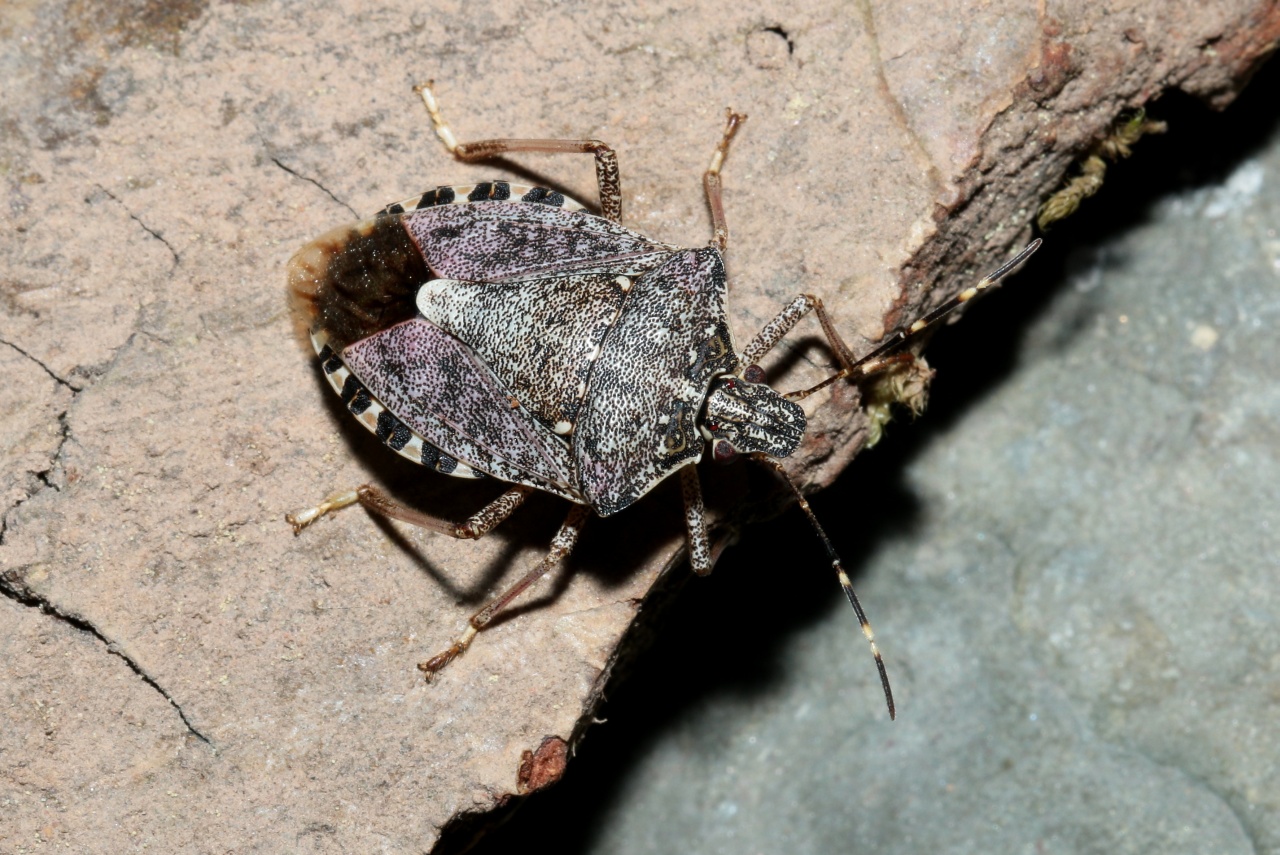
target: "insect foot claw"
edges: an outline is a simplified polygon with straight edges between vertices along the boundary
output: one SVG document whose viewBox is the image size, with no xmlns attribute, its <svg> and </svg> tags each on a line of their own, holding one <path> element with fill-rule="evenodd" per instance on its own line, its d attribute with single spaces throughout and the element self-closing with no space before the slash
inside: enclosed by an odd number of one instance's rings
<svg viewBox="0 0 1280 855">
<path fill-rule="evenodd" d="M 320 516 L 320 509 L 317 507 L 293 513 L 286 514 L 286 521 L 292 526 L 295 536 L 299 535 L 304 528 Z"/>
<path fill-rule="evenodd" d="M 479 630 L 470 623 L 463 635 L 446 650 L 421 663 L 416 667 L 424 673 L 426 681 L 430 683 L 438 672 L 445 667 L 467 649 Z"/>
<path fill-rule="evenodd" d="M 336 510 L 354 503 L 358 500 L 357 491 L 343 491 L 333 493 L 318 505 L 314 507 L 292 513 L 286 514 L 286 521 L 293 527 L 295 536 L 301 533 L 302 529 L 330 511 Z"/>
<path fill-rule="evenodd" d="M 437 673 L 462 653 L 463 647 L 456 643 L 448 649 L 424 662 L 418 664 L 418 669 L 424 673 L 426 682 L 432 682 Z"/>
</svg>

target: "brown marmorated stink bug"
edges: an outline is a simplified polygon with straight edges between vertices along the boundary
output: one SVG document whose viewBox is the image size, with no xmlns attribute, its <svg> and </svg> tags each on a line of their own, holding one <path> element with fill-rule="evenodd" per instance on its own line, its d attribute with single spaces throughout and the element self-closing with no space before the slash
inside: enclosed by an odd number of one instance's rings
<svg viewBox="0 0 1280 855">
<path fill-rule="evenodd" d="M 441 117 L 430 84 L 418 88 L 441 141 L 462 162 L 478 161 L 512 153 L 588 153 L 595 156 L 601 215 L 553 190 L 498 181 L 435 189 L 384 209 L 370 219 L 333 230 L 300 250 L 290 262 L 289 283 L 294 307 L 306 325 L 326 377 L 351 413 L 399 455 L 444 474 L 467 478 L 491 476 L 514 485 L 462 524 L 398 505 L 373 485 L 333 494 L 318 506 L 287 516 L 296 532 L 331 510 L 358 502 L 370 511 L 458 538 L 481 538 L 512 513 L 536 489 L 564 498 L 573 505 L 543 560 L 476 612 L 452 646 L 418 666 L 429 679 L 465 650 L 492 618 L 567 556 L 591 511 L 603 517 L 620 512 L 674 473 L 681 480 L 690 561 L 696 574 L 710 573 L 713 559 L 696 468 L 708 441 L 717 462 L 745 454 L 778 472 L 817 531 L 874 654 L 892 719 L 895 709 L 885 668 L 865 614 L 838 557 L 803 495 L 786 476 L 779 460 L 795 452 L 807 426 L 797 400 L 843 378 L 853 381 L 912 362 L 902 343 L 1012 271 L 1036 249 L 1038 240 L 980 282 L 855 359 L 817 296 L 798 295 L 739 352 L 725 316 L 726 284 L 723 256 L 728 240 L 719 172 L 743 116 L 732 112 L 703 179 L 715 235 L 702 250 L 662 244 L 623 227 L 616 152 L 597 140 L 501 139 L 459 144 Z M 813 310 L 841 369 L 812 389 L 781 395 L 766 384 L 758 361 Z"/>
</svg>

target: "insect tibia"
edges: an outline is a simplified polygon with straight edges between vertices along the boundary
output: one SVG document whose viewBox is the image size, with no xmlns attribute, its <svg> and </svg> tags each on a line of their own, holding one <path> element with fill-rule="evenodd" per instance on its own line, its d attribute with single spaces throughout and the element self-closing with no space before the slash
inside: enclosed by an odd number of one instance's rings
<svg viewBox="0 0 1280 855">
<path fill-rule="evenodd" d="M 729 234 L 723 206 L 720 173 L 731 143 L 739 127 L 747 119 L 746 115 L 736 113 L 730 109 L 726 109 L 726 125 L 721 139 L 713 153 L 710 163 L 703 177 L 704 187 L 711 212 L 713 235 L 710 245 L 723 251 L 727 248 Z"/>
</svg>

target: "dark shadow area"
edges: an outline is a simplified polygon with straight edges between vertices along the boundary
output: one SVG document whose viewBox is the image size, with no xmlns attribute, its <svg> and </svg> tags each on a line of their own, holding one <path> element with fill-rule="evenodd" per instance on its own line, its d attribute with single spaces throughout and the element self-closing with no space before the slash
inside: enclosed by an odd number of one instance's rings
<svg viewBox="0 0 1280 855">
<path fill-rule="evenodd" d="M 1260 151 L 1280 122 L 1274 102 L 1280 87 L 1280 64 L 1272 62 L 1264 66 L 1233 105 L 1220 114 L 1178 91 L 1169 94 L 1147 106 L 1150 117 L 1168 122 L 1168 132 L 1139 140 L 1130 159 L 1109 164 L 1104 186 L 1098 195 L 1084 201 L 1075 214 L 1049 228 L 1042 249 L 1000 290 L 969 308 L 961 323 L 941 329 L 925 351 L 931 366 L 939 371 L 930 391 L 930 406 L 913 430 L 922 442 L 945 429 L 1014 371 L 1023 330 L 1040 314 L 1056 292 L 1080 272 L 1098 264 L 1118 266 L 1128 263 L 1123 257 L 1096 258 L 1093 248 L 1115 235 L 1148 222 L 1152 206 L 1165 196 L 1222 183 L 1240 163 Z M 1055 338 L 1065 343 L 1082 329 L 1061 329 Z M 1081 325 L 1091 322 L 1092 314 L 1080 318 Z M 900 423 L 890 427 L 898 434 L 904 429 Z"/>
<path fill-rule="evenodd" d="M 1015 372 L 1022 332 L 1089 257 L 1090 247 L 1147 221 L 1152 205 L 1167 194 L 1222 181 L 1241 161 L 1260 148 L 1279 122 L 1273 96 L 1280 88 L 1280 64 L 1270 62 L 1229 110 L 1219 115 L 1187 97 L 1174 93 L 1149 106 L 1151 117 L 1169 122 L 1168 133 L 1139 141 L 1132 159 L 1110 166 L 1103 191 L 1047 233 L 1045 247 L 1001 291 L 970 308 L 962 323 L 939 331 L 926 353 L 937 374 L 928 411 L 914 425 L 904 416 L 876 449 L 860 456 L 833 487 L 813 500 L 856 585 L 868 559 L 886 538 L 910 534 L 919 522 L 920 508 L 904 484 L 903 472 L 928 444 Z M 847 609 L 818 541 L 799 512 L 793 509 L 775 522 L 755 526 L 726 554 L 710 578 L 691 580 L 664 613 L 653 646 L 639 657 L 625 680 L 610 688 L 608 705 L 598 714 L 608 722 L 590 730 L 561 783 L 536 796 L 504 825 L 490 832 L 471 852 L 505 854 L 544 840 L 566 855 L 590 850 L 609 811 L 627 809 L 619 800 L 626 777 L 675 724 L 714 697 L 758 697 L 776 683 L 782 651 L 798 629 L 838 608 Z M 850 655 L 866 656 L 866 669 L 874 669 L 850 614 Z M 767 488 L 768 474 L 751 472 L 751 489 Z M 628 531 L 627 543 L 642 543 L 643 531 Z M 866 696 L 868 705 L 882 702 L 875 690 Z M 708 480 L 716 470 L 703 468 Z"/>
</svg>

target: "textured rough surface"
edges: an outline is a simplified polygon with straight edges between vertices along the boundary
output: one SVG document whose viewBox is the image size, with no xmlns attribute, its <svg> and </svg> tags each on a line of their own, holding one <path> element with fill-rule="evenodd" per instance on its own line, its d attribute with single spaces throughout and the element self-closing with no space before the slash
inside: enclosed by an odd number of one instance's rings
<svg viewBox="0 0 1280 855">
<path fill-rule="evenodd" d="M 821 295 L 855 348 L 940 300 L 1024 238 L 1035 208 L 1118 113 L 1174 87 L 1225 106 L 1276 40 L 1280 11 L 1263 0 L 1113 4 L 806 3 L 785 9 L 750 2 L 715 12 L 614 2 L 587 4 L 252 3 L 48 1 L 5 4 L 0 11 L 0 219 L 0 357 L 6 369 L 0 570 L 4 705 L 12 725 L 0 729 L 0 849 L 20 851 L 43 842 L 95 851 L 425 851 L 450 821 L 506 804 L 519 787 L 522 758 L 554 736 L 575 743 L 604 684 L 617 642 L 679 540 L 678 484 L 587 530 L 578 557 L 515 618 L 495 627 L 430 688 L 412 666 L 456 633 L 470 610 L 546 548 L 563 506 L 538 497 L 487 540 L 464 544 L 343 513 L 293 539 L 283 513 L 369 479 L 436 514 L 463 517 L 496 495 L 495 486 L 421 477 L 346 416 L 294 335 L 284 300 L 284 263 L 315 236 L 432 186 L 515 175 L 589 201 L 595 176 L 590 157 L 520 157 L 517 164 L 468 166 L 452 162 L 433 137 L 410 86 L 430 77 L 459 137 L 598 137 L 620 151 L 626 225 L 661 242 L 698 246 L 711 232 L 699 181 L 729 105 L 751 115 L 725 167 L 730 321 L 742 341 L 801 290 Z M 865 429 L 851 388 L 811 402 L 813 424 L 794 466 L 811 485 L 830 482 L 858 449 Z M 831 359 L 801 336 L 765 367 L 786 387 L 821 380 Z"/>
<path fill-rule="evenodd" d="M 547 429 L 567 433 L 576 423 L 590 373 L 608 332 L 616 321 L 632 280 L 604 272 L 551 278 L 518 283 L 461 282 L 453 280 L 433 280 L 418 292 L 417 305 L 424 318 L 467 343 L 512 393 Z M 512 347 L 517 340 L 528 346 Z"/>
<path fill-rule="evenodd" d="M 436 446 L 507 481 L 524 483 L 568 497 L 578 492 L 568 449 L 523 407 L 511 407 L 507 400 L 507 389 L 467 347 L 424 318 L 414 318 L 345 348 L 344 359 L 356 376 L 363 378 L 374 396 Z"/>
<path fill-rule="evenodd" d="M 557 273 L 617 269 L 618 263 L 632 261 L 637 271 L 647 270 L 654 262 L 648 255 L 668 248 L 604 219 L 540 204 L 484 201 L 467 204 L 454 204 L 420 210 L 405 216 L 405 225 L 434 273 L 444 278 L 493 281 L 539 277 Z"/>
<path fill-rule="evenodd" d="M 582 418 L 573 439 L 573 450 L 585 491 L 601 516 L 624 510 L 656 483 L 701 457 L 703 444 L 695 422 L 713 376 L 733 369 L 738 361 L 730 346 L 724 307 L 726 288 L 722 256 L 714 247 L 673 253 L 661 266 L 638 279 L 592 375 Z M 635 370 L 639 366 L 651 367 L 652 374 Z"/>
</svg>

